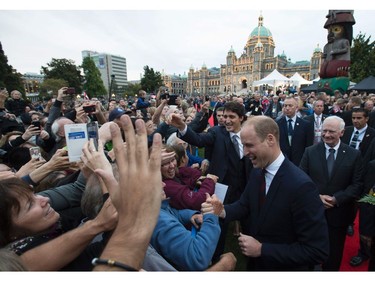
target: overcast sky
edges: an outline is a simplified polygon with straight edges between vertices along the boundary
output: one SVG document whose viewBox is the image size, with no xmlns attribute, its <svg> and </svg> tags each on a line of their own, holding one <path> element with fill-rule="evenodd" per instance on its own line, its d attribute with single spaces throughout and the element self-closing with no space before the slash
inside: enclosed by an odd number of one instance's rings
<svg viewBox="0 0 375 281">
<path fill-rule="evenodd" d="M 227 53 L 232 45 L 238 57 L 241 54 L 251 32 L 258 24 L 258 16 L 262 13 L 265 26 L 271 31 L 276 46 L 275 55 L 284 52 L 293 62 L 310 59 L 317 44 L 322 48 L 326 42 L 327 31 L 323 28 L 328 10 L 323 8 L 308 10 L 306 4 L 295 7 L 291 10 L 286 9 L 287 3 L 281 9 L 276 5 L 246 7 L 238 0 L 229 1 L 232 6 L 219 6 L 210 0 L 196 1 L 207 5 L 200 4 L 199 9 L 189 10 L 196 0 L 186 1 L 186 6 L 178 6 L 167 4 L 155 6 L 156 1 L 143 6 L 143 0 L 137 1 L 138 5 L 126 7 L 112 6 L 108 0 L 96 5 L 70 6 L 55 7 L 32 5 L 27 1 L 21 6 L 9 6 L 0 10 L 0 40 L 9 63 L 21 73 L 30 72 L 39 73 L 40 69 L 54 58 L 65 58 L 73 60 L 78 65 L 82 64 L 81 50 L 90 50 L 122 56 L 127 59 L 128 80 L 138 80 L 146 64 L 158 71 L 170 74 L 186 74 L 191 65 L 195 68 L 200 68 L 205 63 L 207 67 L 218 67 L 225 62 Z M 365 11 L 364 7 L 358 6 L 354 12 L 356 23 L 353 27 L 354 38 L 360 31 L 375 40 L 375 9 Z M 19 7 L 27 8 L 32 10 L 19 10 Z M 215 10 L 209 9 L 216 6 Z"/>
</svg>

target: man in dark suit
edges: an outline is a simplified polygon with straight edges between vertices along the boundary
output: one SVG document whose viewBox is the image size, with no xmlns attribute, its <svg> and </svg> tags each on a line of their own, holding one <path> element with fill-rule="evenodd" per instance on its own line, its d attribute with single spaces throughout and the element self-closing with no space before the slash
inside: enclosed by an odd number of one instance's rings
<svg viewBox="0 0 375 281">
<path fill-rule="evenodd" d="M 370 144 L 372 140 L 375 136 L 375 129 L 371 128 L 367 123 L 369 119 L 369 115 L 368 111 L 363 108 L 352 108 L 352 120 L 353 126 L 346 126 L 344 133 L 341 139 L 343 142 L 355 148 L 360 150 L 363 157 L 364 157 Z"/>
<path fill-rule="evenodd" d="M 280 144 L 281 150 L 288 159 L 296 165 L 299 166 L 301 159 L 306 147 L 311 146 L 314 138 L 312 124 L 296 116 L 296 112 L 298 107 L 297 101 L 292 97 L 287 97 L 284 102 L 283 107 L 283 111 L 285 116 L 276 121 L 279 127 L 280 135 Z"/>
<path fill-rule="evenodd" d="M 248 113 L 249 111 L 250 115 L 256 116 L 259 115 L 262 115 L 263 111 L 263 105 L 262 107 L 261 97 L 259 93 L 255 93 L 253 99 L 249 101 L 248 107 L 245 108 Z"/>
<path fill-rule="evenodd" d="M 363 157 L 364 157 L 369 147 L 371 142 L 375 136 L 375 129 L 369 127 L 367 123 L 369 119 L 368 111 L 363 108 L 352 108 L 352 120 L 353 126 L 347 126 L 341 139 L 343 143 L 345 143 L 360 151 Z M 366 242 L 366 238 L 360 235 L 360 247 L 356 256 L 353 256 L 350 261 L 351 266 L 359 266 L 364 261 L 368 259 L 370 255 L 370 250 Z M 352 236 L 354 232 L 353 224 L 357 213 L 357 209 L 359 209 L 359 212 L 367 212 L 368 206 L 365 204 L 356 204 L 356 207 L 352 215 L 352 222 L 348 229 L 348 235 Z M 359 224 L 364 224 L 360 220 Z"/>
<path fill-rule="evenodd" d="M 265 115 L 270 117 L 275 120 L 278 116 L 282 114 L 282 106 L 279 100 L 279 96 L 275 95 L 272 98 L 268 107 L 264 114 Z"/>
<path fill-rule="evenodd" d="M 178 137 L 190 144 L 199 147 L 210 147 L 210 163 L 208 173 L 218 176 L 218 182 L 229 186 L 224 201 L 226 203 L 231 203 L 237 200 L 241 195 L 246 185 L 247 180 L 251 167 L 251 165 L 246 157 L 243 157 L 243 148 L 240 139 L 241 124 L 246 119 L 244 106 L 236 102 L 226 102 L 224 106 L 224 114 L 225 126 L 215 126 L 211 128 L 205 133 L 196 133 L 187 126 L 178 115 L 172 114 L 167 122 L 178 129 Z M 218 258 L 224 250 L 226 232 L 228 225 L 222 223 L 222 233 L 218 245 L 218 249 L 213 257 Z"/>
<path fill-rule="evenodd" d="M 322 268 L 325 271 L 338 271 L 341 263 L 345 241 L 347 228 L 351 221 L 351 215 L 353 211 L 355 200 L 357 200 L 362 191 L 362 176 L 363 166 L 361 153 L 357 150 L 341 142 L 340 138 L 343 134 L 345 126 L 345 122 L 340 117 L 334 116 L 327 117 L 323 124 L 322 138 L 323 142 L 307 148 L 301 161 L 300 168 L 308 174 L 317 186 L 320 196 L 325 208 L 325 213 L 328 225 L 330 246 L 330 253 L 327 262 L 323 263 Z"/>
<path fill-rule="evenodd" d="M 285 271 L 312 270 L 315 265 L 323 263 L 328 256 L 329 243 L 327 225 L 324 215 L 324 208 L 318 194 L 316 186 L 308 176 L 286 158 L 280 150 L 279 141 L 279 129 L 275 121 L 265 116 L 255 116 L 245 122 L 241 131 L 241 140 L 244 147 L 244 153 L 251 161 L 253 166 L 247 186 L 240 199 L 232 204 L 224 205 L 217 199 L 216 195 L 207 198 L 206 202 L 202 204 L 202 213 L 215 213 L 225 221 L 229 221 L 246 218 L 246 226 L 238 239 L 241 252 L 248 257 L 248 270 L 261 271 Z"/>
<path fill-rule="evenodd" d="M 324 105 L 324 101 L 320 100 L 316 100 L 313 104 L 313 113 L 314 114 L 305 116 L 303 119 L 309 121 L 314 132 L 314 141 L 313 143 L 315 144 L 321 141 L 321 134 L 323 121 L 329 116 L 324 114 L 323 115 Z"/>
</svg>

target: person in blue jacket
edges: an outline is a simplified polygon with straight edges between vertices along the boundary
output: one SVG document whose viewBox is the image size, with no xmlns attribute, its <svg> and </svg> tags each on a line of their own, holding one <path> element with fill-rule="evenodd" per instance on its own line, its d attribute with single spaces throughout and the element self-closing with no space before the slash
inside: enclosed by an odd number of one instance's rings
<svg viewBox="0 0 375 281">
<path fill-rule="evenodd" d="M 161 255 L 179 271 L 202 271 L 207 269 L 211 264 L 211 260 L 216 248 L 217 243 L 221 232 L 217 216 L 213 214 L 207 214 L 203 215 L 196 211 L 187 209 L 179 210 L 170 207 L 168 199 L 162 201 L 162 203 L 158 221 L 152 235 L 150 243 L 160 255 Z M 192 231 L 188 230 L 185 226 L 192 226 Z M 194 229 L 195 227 L 200 229 Z"/>
</svg>

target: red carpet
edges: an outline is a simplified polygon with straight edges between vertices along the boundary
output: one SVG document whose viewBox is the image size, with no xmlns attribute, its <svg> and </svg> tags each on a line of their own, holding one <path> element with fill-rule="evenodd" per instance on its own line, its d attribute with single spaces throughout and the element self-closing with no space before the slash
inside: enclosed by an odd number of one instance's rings
<svg viewBox="0 0 375 281">
<path fill-rule="evenodd" d="M 351 237 L 346 235 L 346 239 L 343 257 L 340 269 L 340 271 L 367 271 L 368 265 L 368 261 L 363 262 L 360 266 L 358 266 L 354 267 L 349 264 L 350 260 L 353 256 L 356 256 L 358 251 L 359 245 L 358 221 L 358 215 L 357 215 L 354 226 L 354 235 Z"/>
</svg>

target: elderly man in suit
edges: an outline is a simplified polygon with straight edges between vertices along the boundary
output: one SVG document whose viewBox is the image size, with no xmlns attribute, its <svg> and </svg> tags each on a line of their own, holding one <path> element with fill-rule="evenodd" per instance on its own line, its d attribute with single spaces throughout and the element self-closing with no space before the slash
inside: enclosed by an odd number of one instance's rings
<svg viewBox="0 0 375 281">
<path fill-rule="evenodd" d="M 284 116 L 276 121 L 279 127 L 280 135 L 280 146 L 281 150 L 288 159 L 296 165 L 299 166 L 301 159 L 306 147 L 311 146 L 314 138 L 312 125 L 307 121 L 297 117 L 296 113 L 298 108 L 298 104 L 296 100 L 292 97 L 287 97 L 284 102 L 283 107 Z"/>
<path fill-rule="evenodd" d="M 340 117 L 334 116 L 330 116 L 323 121 L 322 142 L 307 148 L 301 161 L 300 168 L 308 174 L 317 186 L 322 201 L 325 208 L 325 213 L 328 225 L 330 246 L 330 253 L 327 262 L 323 263 L 322 268 L 325 271 L 338 271 L 341 263 L 345 241 L 347 228 L 351 221 L 351 215 L 353 212 L 355 200 L 358 199 L 363 187 L 362 178 L 363 165 L 361 153 L 357 150 L 341 142 L 340 137 L 344 134 L 345 122 Z"/>
<path fill-rule="evenodd" d="M 226 203 L 231 203 L 237 200 L 241 195 L 246 185 L 247 177 L 252 166 L 247 158 L 243 156 L 243 148 L 240 139 L 241 124 L 246 119 L 244 106 L 237 102 L 226 102 L 224 106 L 224 114 L 225 126 L 215 126 L 211 128 L 205 133 L 196 133 L 188 127 L 178 115 L 172 114 L 167 122 L 178 129 L 178 137 L 192 145 L 200 147 L 208 147 L 210 150 L 210 163 L 208 173 L 218 176 L 218 182 L 229 186 L 224 201 Z M 218 258 L 223 251 L 225 242 L 226 232 L 228 224 L 221 224 L 222 232 L 214 259 Z"/>
<path fill-rule="evenodd" d="M 324 114 L 323 115 L 324 105 L 324 101 L 320 100 L 316 100 L 313 104 L 313 113 L 314 114 L 305 116 L 303 119 L 309 121 L 309 123 L 314 125 L 312 126 L 314 133 L 314 139 L 313 143 L 315 144 L 321 141 L 321 134 L 323 121 L 329 116 Z"/>
<path fill-rule="evenodd" d="M 360 151 L 363 157 L 364 157 L 369 147 L 371 142 L 375 136 L 375 129 L 369 127 L 367 123 L 369 119 L 369 114 L 367 110 L 363 108 L 352 108 L 352 120 L 353 126 L 347 126 L 341 139 L 343 143 L 345 143 L 356 149 Z M 370 254 L 370 250 L 365 240 L 367 238 L 361 236 L 360 243 L 360 247 L 356 256 L 353 256 L 350 261 L 351 266 L 359 266 L 364 261 L 368 259 Z M 352 215 L 352 223 L 348 226 L 347 234 L 351 236 L 354 234 L 354 230 L 353 226 L 357 211 L 356 207 Z M 359 212 L 365 212 L 360 217 L 364 218 L 364 214 L 368 212 L 369 206 L 366 204 L 357 204 Z M 360 229 L 364 227 L 368 223 L 365 223 Z M 360 219 L 359 224 L 363 224 Z"/>
<path fill-rule="evenodd" d="M 316 186 L 308 176 L 286 158 L 281 151 L 279 144 L 279 129 L 275 121 L 265 116 L 255 116 L 245 122 L 241 131 L 241 140 L 244 147 L 244 154 L 251 160 L 253 167 L 245 190 L 240 199 L 232 204 L 224 205 L 217 199 L 216 195 L 207 196 L 206 202 L 202 204 L 202 213 L 214 213 L 226 221 L 246 218 L 246 226 L 238 239 L 240 248 L 243 254 L 248 256 L 248 270 L 261 271 L 288 271 L 311 270 L 317 265 L 323 263 L 328 256 L 329 245 L 327 224 L 324 215 L 324 208 L 319 196 Z"/>
</svg>

